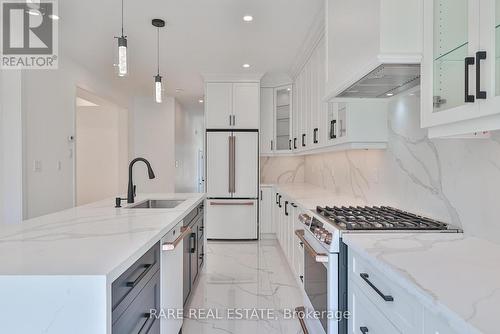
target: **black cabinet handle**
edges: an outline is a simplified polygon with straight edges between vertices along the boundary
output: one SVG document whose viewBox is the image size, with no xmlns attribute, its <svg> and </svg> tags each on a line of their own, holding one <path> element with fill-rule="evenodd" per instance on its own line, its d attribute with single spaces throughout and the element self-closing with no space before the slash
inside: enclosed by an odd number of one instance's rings
<svg viewBox="0 0 500 334">
<path fill-rule="evenodd" d="M 280 194 L 278 197 L 278 204 L 279 208 L 282 208 L 281 200 L 282 196 Z"/>
<path fill-rule="evenodd" d="M 335 139 L 337 137 L 336 132 L 336 125 L 337 121 L 335 120 L 331 120 L 330 123 L 330 139 Z"/>
<path fill-rule="evenodd" d="M 299 277 L 302 283 L 304 282 L 304 277 L 305 276 L 301 275 Z"/>
<path fill-rule="evenodd" d="M 288 216 L 289 214 L 287 209 L 288 205 L 289 202 L 287 201 L 285 201 L 284 206 L 285 212 L 285 216 Z"/>
<path fill-rule="evenodd" d="M 273 149 L 273 140 L 271 140 L 270 143 L 270 148 L 272 152 Z"/>
<path fill-rule="evenodd" d="M 465 60 L 465 102 L 468 103 L 472 103 L 476 100 L 475 99 L 474 95 L 469 95 L 469 68 L 470 66 L 475 64 L 475 58 L 473 57 L 466 57 Z"/>
<path fill-rule="evenodd" d="M 481 91 L 481 60 L 485 60 L 487 57 L 487 52 L 485 51 L 478 51 L 476 54 L 476 98 L 479 99 L 486 99 L 487 95 L 486 91 Z"/>
<path fill-rule="evenodd" d="M 296 148 L 297 150 L 297 138 L 294 138 L 294 146 L 293 144 L 295 150 Z"/>
<path fill-rule="evenodd" d="M 151 264 L 145 264 L 147 265 L 143 265 L 143 269 L 144 269 L 140 275 L 133 281 L 130 281 L 126 283 L 126 286 L 129 287 L 135 287 L 144 277 L 152 266 Z"/>
<path fill-rule="evenodd" d="M 292 141 L 293 140 L 289 139 L 289 150 L 293 149 L 292 148 Z"/>
<path fill-rule="evenodd" d="M 276 193 L 276 204 L 278 204 L 278 199 L 279 193 Z"/>
<path fill-rule="evenodd" d="M 307 134 L 302 134 L 302 147 L 305 147 L 306 145 L 305 141 L 306 135 Z"/>
<path fill-rule="evenodd" d="M 261 189 L 260 194 L 260 198 L 262 202 L 263 199 L 263 192 Z"/>
<path fill-rule="evenodd" d="M 297 205 L 295 203 L 291 203 L 292 207 L 297 208 Z"/>
<path fill-rule="evenodd" d="M 384 295 L 369 279 L 369 275 L 366 273 L 360 273 L 360 277 L 385 301 L 387 302 L 391 302 L 395 300 L 394 299 L 392 296 L 388 295 Z"/>
<path fill-rule="evenodd" d="M 317 144 L 318 142 L 318 140 L 317 136 L 319 129 L 317 128 L 316 127 L 313 131 L 313 143 Z"/>
<path fill-rule="evenodd" d="M 360 327 L 360 330 L 362 334 L 365 334 L 369 332 L 368 328 L 366 327 Z"/>
</svg>

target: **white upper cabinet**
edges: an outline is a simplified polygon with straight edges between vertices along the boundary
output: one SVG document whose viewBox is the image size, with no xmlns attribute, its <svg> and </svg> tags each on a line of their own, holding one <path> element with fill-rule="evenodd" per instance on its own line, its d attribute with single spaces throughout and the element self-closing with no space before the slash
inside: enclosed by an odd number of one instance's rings
<svg viewBox="0 0 500 334">
<path fill-rule="evenodd" d="M 260 102 L 260 84 L 256 83 L 233 83 L 233 127 L 239 129 L 259 129 Z"/>
<path fill-rule="evenodd" d="M 272 154 L 275 142 L 274 135 L 274 88 L 261 88 L 261 103 L 260 114 L 261 112 L 260 121 L 261 122 L 260 129 L 260 155 L 267 155 Z"/>
<path fill-rule="evenodd" d="M 217 82 L 207 82 L 205 88 L 205 116 L 207 129 L 259 129 L 260 105 L 260 84 L 257 82 L 239 82 L 235 83 Z"/>
<path fill-rule="evenodd" d="M 326 99 L 334 98 L 362 78 L 383 64 L 419 64 L 422 56 L 423 0 L 326 0 L 327 72 L 327 80 Z"/>
<path fill-rule="evenodd" d="M 422 64 L 422 108 L 421 117 L 422 127 L 429 128 L 429 137 L 448 137 L 465 135 L 500 129 L 500 62 L 497 54 L 500 49 L 500 35 L 497 31 L 500 23 L 500 0 L 424 0 L 424 56 Z"/>
<path fill-rule="evenodd" d="M 232 83 L 206 83 L 205 98 L 206 129 L 223 129 L 232 127 L 233 93 L 232 95 L 233 87 Z"/>
<path fill-rule="evenodd" d="M 290 151 L 294 148 L 294 143 L 292 121 L 292 86 L 283 86 L 274 89 L 275 113 L 274 111 L 275 119 L 275 131 L 276 137 L 274 142 L 276 143 L 274 150 L 278 152 Z"/>
</svg>

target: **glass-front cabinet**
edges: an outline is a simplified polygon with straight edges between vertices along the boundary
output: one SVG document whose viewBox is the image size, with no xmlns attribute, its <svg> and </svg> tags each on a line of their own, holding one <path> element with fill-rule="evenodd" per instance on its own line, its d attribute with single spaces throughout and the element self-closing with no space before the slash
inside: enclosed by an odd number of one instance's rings
<svg viewBox="0 0 500 334">
<path fill-rule="evenodd" d="M 500 115 L 497 120 L 490 117 L 500 114 L 500 79 L 500 0 L 424 0 L 424 53 L 422 63 L 422 106 L 421 115 L 422 127 L 429 128 L 429 137 L 442 137 L 471 134 L 500 128 Z"/>
<path fill-rule="evenodd" d="M 292 85 L 288 86 L 283 86 L 275 89 L 275 123 L 275 133 L 276 137 L 275 141 L 276 145 L 275 151 L 287 151 L 291 150 L 293 146 L 292 129 Z"/>
</svg>

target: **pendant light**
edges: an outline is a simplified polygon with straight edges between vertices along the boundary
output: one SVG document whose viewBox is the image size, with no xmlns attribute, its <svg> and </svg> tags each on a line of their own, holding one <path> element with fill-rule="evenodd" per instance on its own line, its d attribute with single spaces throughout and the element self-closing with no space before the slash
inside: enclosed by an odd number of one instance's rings
<svg viewBox="0 0 500 334">
<path fill-rule="evenodd" d="M 116 37 L 118 40 L 118 60 L 117 64 L 118 76 L 123 77 L 128 75 L 127 52 L 127 36 L 124 36 L 124 30 L 123 25 L 124 17 L 123 12 L 124 14 L 124 5 L 122 0 L 121 5 L 121 37 Z"/>
<path fill-rule="evenodd" d="M 160 19 L 153 19 L 152 21 L 152 25 L 157 28 L 157 73 L 154 77 L 155 83 L 155 101 L 158 103 L 162 103 L 162 77 L 160 74 L 160 66 L 159 68 L 160 60 L 160 39 L 159 35 L 160 29 L 161 28 L 165 26 L 165 21 Z"/>
</svg>

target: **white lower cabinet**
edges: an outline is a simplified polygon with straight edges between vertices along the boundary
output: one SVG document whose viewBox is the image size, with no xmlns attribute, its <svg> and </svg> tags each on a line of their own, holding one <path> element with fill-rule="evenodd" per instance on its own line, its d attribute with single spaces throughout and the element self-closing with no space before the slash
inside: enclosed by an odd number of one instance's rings
<svg viewBox="0 0 500 334">
<path fill-rule="evenodd" d="M 387 318 L 385 318 L 381 312 L 371 302 L 358 287 L 350 282 L 349 287 L 349 298 L 348 303 L 351 316 L 349 320 L 348 331 L 349 334 L 401 334 L 402 332 L 398 331 Z"/>
<path fill-rule="evenodd" d="M 348 277 L 348 292 L 349 298 L 348 307 L 352 315 L 349 321 L 349 334 L 370 334 L 377 333 L 389 334 L 393 333 L 414 334 L 467 334 L 476 333 L 464 328 L 463 324 L 451 322 L 441 314 L 423 303 L 409 290 L 387 276 L 368 260 L 360 256 L 353 250 L 349 248 L 348 263 L 349 272 Z"/>
<path fill-rule="evenodd" d="M 265 239 L 270 238 L 274 235 L 275 229 L 273 217 L 274 203 L 274 189 L 270 186 L 261 186 L 260 198 L 259 215 L 259 227 L 260 237 Z"/>
<path fill-rule="evenodd" d="M 256 200 L 243 200 L 229 199 L 221 200 L 212 199 L 207 200 L 206 215 L 206 221 L 211 222 L 206 226 L 207 239 L 257 239 L 257 225 L 258 209 Z"/>
</svg>

